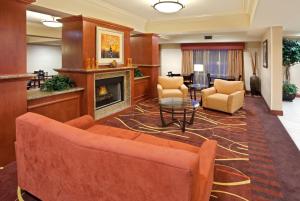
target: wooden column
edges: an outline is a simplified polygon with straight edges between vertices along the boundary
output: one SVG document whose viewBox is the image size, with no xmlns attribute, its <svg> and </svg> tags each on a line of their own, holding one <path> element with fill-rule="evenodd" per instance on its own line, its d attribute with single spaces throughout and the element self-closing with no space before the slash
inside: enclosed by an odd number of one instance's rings
<svg viewBox="0 0 300 201">
<path fill-rule="evenodd" d="M 160 68 L 160 56 L 158 40 L 159 40 L 159 36 L 155 34 L 150 33 L 148 34 L 139 34 L 131 36 L 130 45 L 131 43 L 131 51 L 133 62 L 136 66 L 137 65 L 144 75 L 150 76 L 150 93 L 151 97 L 157 97 L 157 85 Z"/>
<path fill-rule="evenodd" d="M 26 112 L 27 108 L 26 80 L 30 77 L 26 73 L 26 9 L 27 5 L 35 1 L 33 0 L 1 0 L 0 13 L 0 28 L 1 32 L 0 43 L 0 100 L 0 166 L 3 166 L 16 159 L 15 158 L 14 144 L 15 138 L 15 121 L 16 117 Z"/>
</svg>

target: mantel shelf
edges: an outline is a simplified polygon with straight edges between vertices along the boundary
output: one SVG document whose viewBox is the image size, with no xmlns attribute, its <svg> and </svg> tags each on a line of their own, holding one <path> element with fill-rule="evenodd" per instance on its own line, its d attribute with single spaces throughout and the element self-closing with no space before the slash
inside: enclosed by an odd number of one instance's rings
<svg viewBox="0 0 300 201">
<path fill-rule="evenodd" d="M 105 68 L 91 69 L 73 69 L 65 68 L 55 69 L 55 71 L 60 72 L 69 72 L 86 73 L 99 73 L 108 72 L 121 71 L 134 69 L 137 67 L 109 67 Z"/>
</svg>

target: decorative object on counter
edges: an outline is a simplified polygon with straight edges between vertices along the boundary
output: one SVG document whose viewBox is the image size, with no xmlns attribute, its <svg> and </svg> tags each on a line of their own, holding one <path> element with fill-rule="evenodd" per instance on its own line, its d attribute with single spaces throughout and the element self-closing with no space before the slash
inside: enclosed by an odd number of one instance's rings
<svg viewBox="0 0 300 201">
<path fill-rule="evenodd" d="M 47 80 L 41 86 L 41 91 L 60 91 L 64 90 L 69 89 L 75 86 L 74 80 L 73 82 L 69 77 L 61 75 L 56 75 L 52 78 Z"/>
<path fill-rule="evenodd" d="M 89 58 L 87 58 L 85 64 L 85 68 L 86 70 L 91 69 L 91 59 Z"/>
<path fill-rule="evenodd" d="M 117 61 L 115 60 L 113 60 L 110 65 L 110 67 L 117 67 Z"/>
<path fill-rule="evenodd" d="M 143 77 L 144 76 L 142 72 L 141 73 L 140 69 L 136 68 L 134 70 L 134 77 Z"/>
<path fill-rule="evenodd" d="M 132 67 L 132 58 L 128 58 L 127 61 L 127 65 L 128 67 Z"/>
<path fill-rule="evenodd" d="M 298 89 L 296 85 L 295 84 L 291 84 L 286 81 L 285 82 L 283 85 L 283 100 L 286 101 L 292 102 L 295 98 L 297 94 Z"/>
<path fill-rule="evenodd" d="M 250 78 L 250 83 L 251 93 L 252 97 L 254 95 L 260 95 L 260 80 L 258 76 L 256 75 L 257 69 L 257 52 L 254 52 L 254 54 L 250 51 L 251 60 L 252 68 L 253 75 Z"/>
<path fill-rule="evenodd" d="M 114 30 L 101 27 L 97 27 L 96 32 L 96 49 L 97 61 L 98 61 L 100 65 L 108 65 L 115 60 L 120 64 L 124 64 L 124 33 L 119 31 Z"/>
</svg>

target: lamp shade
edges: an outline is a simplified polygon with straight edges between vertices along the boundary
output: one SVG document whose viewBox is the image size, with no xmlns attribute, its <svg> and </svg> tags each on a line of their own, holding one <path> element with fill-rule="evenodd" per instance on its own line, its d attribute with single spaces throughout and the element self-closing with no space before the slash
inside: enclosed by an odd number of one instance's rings
<svg viewBox="0 0 300 201">
<path fill-rule="evenodd" d="M 194 64 L 194 71 L 201 72 L 205 71 L 204 70 L 204 65 L 202 64 Z"/>
</svg>

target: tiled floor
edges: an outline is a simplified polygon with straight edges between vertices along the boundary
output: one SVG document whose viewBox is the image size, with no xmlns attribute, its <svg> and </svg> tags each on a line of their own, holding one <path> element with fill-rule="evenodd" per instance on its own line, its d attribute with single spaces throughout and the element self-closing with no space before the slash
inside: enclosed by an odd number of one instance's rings
<svg viewBox="0 0 300 201">
<path fill-rule="evenodd" d="M 293 102 L 283 102 L 283 108 L 284 116 L 280 116 L 279 118 L 282 123 L 295 143 L 298 148 L 299 152 L 300 150 L 300 98 L 296 98 Z"/>
</svg>

